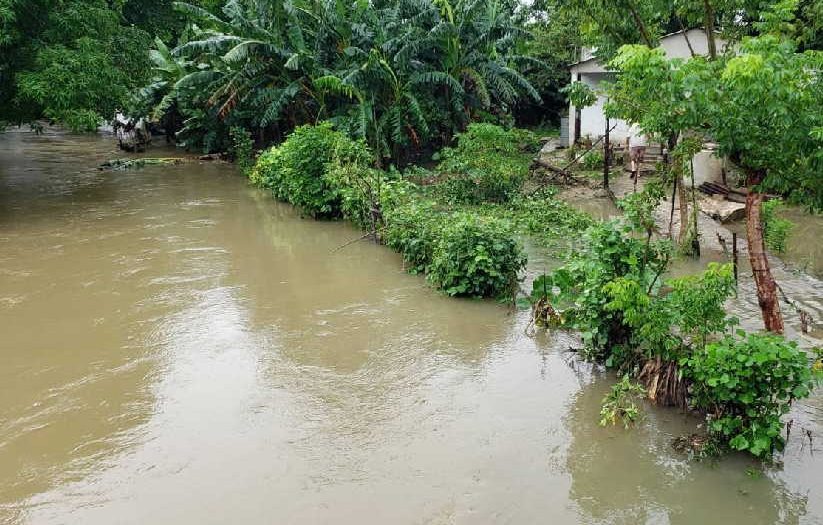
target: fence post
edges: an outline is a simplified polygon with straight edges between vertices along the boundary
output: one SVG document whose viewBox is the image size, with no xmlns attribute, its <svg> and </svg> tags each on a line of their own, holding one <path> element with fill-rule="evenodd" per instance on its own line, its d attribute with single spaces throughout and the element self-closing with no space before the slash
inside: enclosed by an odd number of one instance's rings
<svg viewBox="0 0 823 525">
<path fill-rule="evenodd" d="M 610 159 L 610 120 L 608 115 L 605 120 L 605 127 L 604 150 L 604 160 L 603 183 L 604 189 L 609 190 Z"/>
<path fill-rule="evenodd" d="M 733 267 L 734 277 L 736 285 L 738 284 L 738 254 L 737 233 L 733 232 L 732 237 L 733 245 L 732 249 Z"/>
</svg>

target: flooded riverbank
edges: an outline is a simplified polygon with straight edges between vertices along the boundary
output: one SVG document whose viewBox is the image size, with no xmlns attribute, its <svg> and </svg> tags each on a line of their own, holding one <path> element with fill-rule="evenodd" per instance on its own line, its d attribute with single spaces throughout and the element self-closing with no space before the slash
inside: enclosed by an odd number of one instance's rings
<svg viewBox="0 0 823 525">
<path fill-rule="evenodd" d="M 668 447 L 673 437 L 694 430 L 694 420 L 675 411 L 649 409 L 647 418 L 636 430 L 597 427 L 599 405 L 614 378 L 573 360 L 574 339 L 562 334 L 525 335 L 529 312 L 512 312 L 492 302 L 449 299 L 428 287 L 422 278 L 404 273 L 399 255 L 364 241 L 334 253 L 334 249 L 361 234 L 345 224 L 302 220 L 293 209 L 248 186 L 227 164 L 195 163 L 102 173 L 95 166 L 117 154 L 111 138 L 11 133 L 0 136 L 0 427 L 0 522 L 19 523 L 536 523 L 823 523 L 823 454 L 794 432 L 780 466 L 766 469 L 740 456 L 713 463 L 691 463 Z M 794 411 L 795 429 L 823 430 L 823 396 L 819 393 Z M 823 291 L 818 280 L 805 276 L 803 301 L 823 310 Z M 744 283 L 735 308 L 745 325 L 758 325 Z"/>
</svg>

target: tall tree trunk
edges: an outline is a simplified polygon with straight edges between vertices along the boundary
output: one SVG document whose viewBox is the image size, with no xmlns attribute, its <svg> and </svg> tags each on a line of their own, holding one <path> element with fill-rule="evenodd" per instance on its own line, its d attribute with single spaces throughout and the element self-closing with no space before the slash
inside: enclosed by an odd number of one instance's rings
<svg viewBox="0 0 823 525">
<path fill-rule="evenodd" d="M 715 13 L 710 1 L 711 0 L 704 0 L 704 27 L 707 37 L 709 58 L 712 60 L 716 59 L 717 54 L 715 32 Z"/>
<path fill-rule="evenodd" d="M 748 173 L 748 180 L 749 192 L 746 199 L 747 238 L 750 263 L 757 290 L 758 301 L 766 330 L 776 333 L 783 333 L 784 326 L 778 298 L 776 283 L 771 273 L 769 263 L 766 252 L 761 215 L 761 208 L 764 195 L 751 189 L 762 181 L 762 174 L 756 173 Z"/>
<path fill-rule="evenodd" d="M 639 14 L 633 1 L 628 1 L 627 5 L 630 12 L 645 44 L 649 47 L 655 47 L 653 42 L 646 26 L 644 22 Z"/>
</svg>

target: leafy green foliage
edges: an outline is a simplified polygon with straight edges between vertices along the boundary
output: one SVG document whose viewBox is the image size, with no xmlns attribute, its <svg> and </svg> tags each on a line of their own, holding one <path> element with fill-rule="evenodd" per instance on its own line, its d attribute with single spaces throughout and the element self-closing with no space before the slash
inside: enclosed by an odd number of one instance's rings
<svg viewBox="0 0 823 525">
<path fill-rule="evenodd" d="M 326 175 L 330 169 L 330 163 L 335 159 L 339 162 L 359 161 L 370 158 L 370 154 L 364 143 L 352 141 L 344 134 L 334 130 L 330 123 L 323 123 L 316 126 L 303 126 L 298 128 L 280 145 L 262 154 L 257 164 L 250 174 L 250 180 L 272 190 L 275 197 L 293 204 L 312 217 L 332 217 L 339 216 L 341 212 L 340 190 L 327 179 Z"/>
<path fill-rule="evenodd" d="M 197 137 L 212 121 L 198 116 L 198 111 L 248 128 L 260 127 L 278 134 L 295 126 L 330 119 L 342 130 L 368 143 L 378 167 L 388 158 L 402 160 L 415 150 L 450 137 L 482 112 L 507 114 L 511 106 L 525 96 L 539 101 L 539 95 L 518 69 L 523 60 L 515 53 L 527 34 L 513 21 L 514 5 L 493 0 L 424 0 L 416 2 L 394 0 L 379 5 L 365 2 L 337 3 L 292 3 L 229 2 L 220 15 L 182 2 L 177 7 L 194 22 L 173 53 L 177 58 L 191 65 L 186 82 L 199 88 L 196 92 L 179 91 L 175 96 L 190 133 Z"/>
<path fill-rule="evenodd" d="M 66 123 L 75 131 L 94 131 L 105 116 L 113 116 L 115 111 L 128 97 L 129 80 L 125 72 L 115 66 L 110 55 L 104 50 L 99 49 L 99 43 L 88 38 L 80 38 L 70 47 L 58 45 L 41 50 L 37 56 L 33 70 L 21 73 L 18 77 L 18 96 L 41 107 L 45 117 Z"/>
<path fill-rule="evenodd" d="M 621 421 L 626 429 L 639 420 L 642 414 L 640 407 L 638 405 L 639 401 L 645 396 L 646 390 L 644 386 L 632 381 L 628 375 L 624 375 L 622 379 L 612 387 L 611 391 L 603 398 L 600 414 L 600 418 L 599 422 L 600 426 L 615 425 Z"/>
<path fill-rule="evenodd" d="M 624 325 L 631 329 L 631 347 L 646 357 L 661 357 L 667 360 L 676 360 L 697 348 L 703 348 L 713 334 L 723 331 L 736 320 L 727 318 L 723 303 L 733 294 L 735 284 L 731 265 L 710 264 L 708 269 L 701 274 L 666 280 L 665 287 L 666 293 L 652 295 L 638 285 L 637 281 L 621 278 L 606 284 L 603 289 L 610 297 L 605 309 L 621 313 Z"/>
<path fill-rule="evenodd" d="M 578 52 L 582 42 L 575 18 L 559 6 L 557 1 L 552 0 L 544 2 L 533 2 L 529 9 L 522 9 L 521 14 L 525 17 L 524 25 L 533 37 L 525 41 L 523 45 L 521 71 L 540 95 L 540 102 L 527 99 L 519 102 L 514 110 L 519 125 L 549 124 L 553 127 L 559 124 L 560 118 L 568 109 L 568 103 L 562 90 L 569 82 L 568 66 L 579 60 Z"/>
<path fill-rule="evenodd" d="M 661 194 L 652 184 L 647 191 L 636 194 L 622 203 L 627 218 L 624 222 L 610 221 L 593 225 L 584 236 L 584 247 L 573 254 L 568 262 L 549 276 L 551 287 L 554 291 L 552 303 L 564 312 L 566 326 L 580 331 L 585 345 L 587 357 L 604 360 L 608 365 L 618 367 L 634 362 L 628 351 L 633 338 L 633 331 L 648 309 L 652 296 L 660 286 L 659 277 L 668 267 L 671 249 L 670 242 L 652 240 L 651 231 L 646 229 L 650 221 L 651 210 Z M 646 234 L 645 239 L 638 236 L 638 231 Z"/>
<path fill-rule="evenodd" d="M 433 201 L 425 198 L 410 183 L 395 179 L 383 186 L 381 207 L 385 223 L 384 243 L 401 253 L 411 273 L 425 272 L 435 286 L 452 296 L 496 297 L 512 292 L 517 281 L 517 274 L 525 266 L 526 258 L 508 222 L 491 216 L 475 212 L 450 212 L 440 207 Z"/>
<path fill-rule="evenodd" d="M 672 14 L 672 3 L 664 0 L 647 0 L 624 2 L 616 2 L 608 0 L 571 0 L 562 3 L 564 9 L 571 12 L 578 21 L 584 44 L 596 48 L 598 56 L 603 59 L 609 59 L 621 45 L 639 43 L 654 47 L 665 30 L 665 26 Z"/>
<path fill-rule="evenodd" d="M 386 207 L 385 200 L 383 205 L 386 224 L 386 232 L 384 238 L 386 245 L 401 253 L 408 266 L 408 270 L 413 273 L 419 273 L 428 271 L 434 256 L 435 249 L 446 218 L 443 212 L 439 210 L 432 201 L 411 199 L 407 198 L 409 189 L 397 188 L 406 195 L 396 200 L 394 205 Z"/>
<path fill-rule="evenodd" d="M 112 117 L 115 110 L 127 106 L 130 92 L 146 82 L 149 65 L 146 50 L 150 44 L 150 35 L 142 29 L 122 22 L 121 14 L 122 2 L 112 4 L 103 0 L 71 0 L 58 2 L 53 0 L 3 0 L 0 4 L 0 96 L 0 120 L 20 122 L 44 117 L 61 122 L 78 131 L 94 130 L 103 118 Z"/>
<path fill-rule="evenodd" d="M 655 277 L 667 264 L 668 244 L 660 242 L 648 243 L 632 235 L 632 229 L 612 221 L 593 226 L 585 235 L 585 247 L 573 256 L 569 262 L 549 276 L 554 295 L 552 302 L 563 311 L 567 326 L 580 331 L 586 347 L 586 353 L 589 358 L 607 360 L 609 365 L 619 366 L 623 364 L 624 351 L 631 338 L 630 326 L 624 322 L 624 313 L 618 307 L 608 306 L 612 299 L 607 284 L 617 282 L 646 294 L 657 285 Z M 619 362 L 615 362 L 615 356 L 619 357 Z"/>
<path fill-rule="evenodd" d="M 249 133 L 245 129 L 238 127 L 233 127 L 230 131 L 230 136 L 232 145 L 231 152 L 235 162 L 244 176 L 249 176 L 250 172 L 255 164 L 254 160 L 253 141 Z"/>
<path fill-rule="evenodd" d="M 796 43 L 785 35 L 786 24 L 792 20 L 792 11 L 778 3 L 774 12 L 764 12 L 763 35 L 743 39 L 736 54 L 712 60 L 699 56 L 688 59 L 668 59 L 660 48 L 654 49 L 638 45 L 622 47 L 610 66 L 621 73 L 609 93 L 608 112 L 638 124 L 643 131 L 669 136 L 673 133 L 690 131 L 709 135 L 719 144 L 720 154 L 726 155 L 742 168 L 747 176 L 747 184 L 762 190 L 776 192 L 815 208 L 823 206 L 823 193 L 819 178 L 823 165 L 822 138 L 815 131 L 823 126 L 823 112 L 813 110 L 823 97 L 823 82 L 817 73 L 823 65 L 823 53 L 812 51 L 798 54 Z"/>
<path fill-rule="evenodd" d="M 525 267 L 526 258 L 519 243 L 506 223 L 500 220 L 469 213 L 459 213 L 449 217 L 436 244 L 428 276 L 431 281 L 448 294 L 454 296 L 487 297 L 498 297 L 514 291 L 516 285 L 518 272 Z"/>
<path fill-rule="evenodd" d="M 591 151 L 582 157 L 580 164 L 584 170 L 590 171 L 603 169 L 604 161 L 604 154 L 600 151 Z"/>
<path fill-rule="evenodd" d="M 476 123 L 468 126 L 466 131 L 457 135 L 457 147 L 445 148 L 440 152 L 440 163 L 437 169 L 450 175 L 441 188 L 449 201 L 462 203 L 505 202 L 511 199 L 519 190 L 528 175 L 532 158 L 530 150 L 536 146 L 536 140 L 530 132 L 520 129 L 507 130 L 492 124 L 480 124 Z"/>
<path fill-rule="evenodd" d="M 343 217 L 358 226 L 379 235 L 384 228 L 385 224 L 383 213 L 383 202 L 387 201 L 388 207 L 392 206 L 392 200 L 397 200 L 396 189 L 393 185 L 399 182 L 397 171 L 388 172 L 372 167 L 362 155 L 358 158 L 351 158 L 343 159 L 336 157 L 333 161 L 328 172 L 325 177 L 330 184 L 338 189 L 341 200 L 341 210 Z"/>
<path fill-rule="evenodd" d="M 692 356 L 682 361 L 693 381 L 692 404 L 708 412 L 710 432 L 723 437 L 734 450 L 747 451 L 756 456 L 763 457 L 783 448 L 782 425 L 780 418 L 788 412 L 792 401 L 808 396 L 813 385 L 812 372 L 808 356 L 795 343 L 774 335 L 750 334 L 743 339 L 735 339 L 730 336 L 696 351 Z"/>
<path fill-rule="evenodd" d="M 571 104 L 578 108 L 583 108 L 593 105 L 597 99 L 596 93 L 587 84 L 577 81 L 568 85 L 563 91 L 568 98 Z"/>
<path fill-rule="evenodd" d="M 506 207 L 502 209 L 501 215 L 511 221 L 519 231 L 530 235 L 539 242 L 546 243 L 553 243 L 559 240 L 566 240 L 575 239 L 582 232 L 594 224 L 592 217 L 556 197 L 556 192 L 551 189 L 546 189 L 536 194 L 518 196 L 511 200 Z"/>
<path fill-rule="evenodd" d="M 768 247 L 778 253 L 784 253 L 786 250 L 788 237 L 789 237 L 794 226 L 792 222 L 776 215 L 782 205 L 781 201 L 777 200 L 769 200 L 762 205 L 762 217 L 765 243 Z"/>
</svg>

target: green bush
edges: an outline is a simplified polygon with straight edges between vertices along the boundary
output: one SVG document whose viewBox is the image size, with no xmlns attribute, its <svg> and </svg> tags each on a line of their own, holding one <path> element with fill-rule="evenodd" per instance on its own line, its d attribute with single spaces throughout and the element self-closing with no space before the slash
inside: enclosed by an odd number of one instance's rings
<svg viewBox="0 0 823 525">
<path fill-rule="evenodd" d="M 382 221 L 380 215 L 380 187 L 385 181 L 386 175 L 384 171 L 369 167 L 349 164 L 333 168 L 326 176 L 326 180 L 334 187 L 338 189 L 340 198 L 340 209 L 343 217 L 362 229 L 376 231 L 382 227 Z"/>
<path fill-rule="evenodd" d="M 586 358 L 605 360 L 610 366 L 621 367 L 632 338 L 632 327 L 627 317 L 645 305 L 636 305 L 631 309 L 610 305 L 614 300 L 614 291 L 608 288 L 617 283 L 638 293 L 637 301 L 649 301 L 648 296 L 660 286 L 655 277 L 668 265 L 669 243 L 664 241 L 646 242 L 635 235 L 632 228 L 615 220 L 595 225 L 585 233 L 585 248 L 575 253 L 565 265 L 546 277 L 549 289 L 553 290 L 551 301 L 556 307 L 564 311 L 564 321 L 567 327 L 580 331 L 585 345 Z"/>
<path fill-rule="evenodd" d="M 230 152 L 234 161 L 244 176 L 250 176 L 250 172 L 254 165 L 254 144 L 250 133 L 242 127 L 235 126 L 231 128 L 229 132 L 231 143 Z"/>
<path fill-rule="evenodd" d="M 574 238 L 591 226 L 595 223 L 591 216 L 576 209 L 567 203 L 555 197 L 553 191 L 546 190 L 537 195 L 515 197 L 506 210 L 506 215 L 520 230 L 533 236 L 542 241 L 554 240 L 560 237 Z"/>
<path fill-rule="evenodd" d="M 527 176 L 537 142 L 532 134 L 525 130 L 515 129 L 507 130 L 497 125 L 475 123 L 469 125 L 465 132 L 457 135 L 457 146 L 445 148 L 439 154 L 440 162 L 438 169 L 449 176 L 439 187 L 448 201 L 463 203 L 506 202 L 518 192 Z"/>
<path fill-rule="evenodd" d="M 340 188 L 326 177 L 332 161 L 339 164 L 356 163 L 366 164 L 372 157 L 364 143 L 351 140 L 343 133 L 333 130 L 331 123 L 322 123 L 316 126 L 303 126 L 296 128 L 286 141 L 261 155 L 255 167 L 250 174 L 250 180 L 272 190 L 275 197 L 293 204 L 309 215 L 316 217 L 335 217 L 341 215 L 341 201 Z"/>
<path fill-rule="evenodd" d="M 653 294 L 646 288 L 640 287 L 637 280 L 622 277 L 608 283 L 602 288 L 608 297 L 605 310 L 620 313 L 622 323 L 630 332 L 628 343 L 634 353 L 642 357 L 660 357 L 666 360 L 677 360 L 698 348 L 704 348 L 712 334 L 722 332 L 730 325 L 736 323 L 736 319 L 728 318 L 723 304 L 734 293 L 735 283 L 731 264 L 721 265 L 711 262 L 706 271 L 698 275 L 693 275 L 667 280 L 663 289 L 666 293 Z M 624 358 L 615 360 L 622 363 L 628 360 Z"/>
<path fill-rule="evenodd" d="M 580 164 L 583 169 L 589 171 L 599 170 L 603 168 L 604 162 L 604 156 L 602 152 L 593 150 L 585 154 L 580 161 Z"/>
<path fill-rule="evenodd" d="M 691 401 L 694 406 L 707 412 L 710 432 L 735 450 L 747 451 L 756 456 L 763 457 L 783 448 L 781 416 L 789 412 L 791 402 L 808 396 L 813 385 L 812 369 L 809 358 L 793 341 L 787 341 L 780 336 L 761 334 L 748 334 L 745 339 L 736 339 L 729 336 L 708 345 L 682 361 L 692 381 Z"/>
<path fill-rule="evenodd" d="M 470 213 L 458 213 L 450 216 L 435 247 L 428 277 L 431 281 L 448 294 L 453 296 L 498 297 L 512 291 L 516 285 L 518 272 L 525 267 L 526 258 L 520 245 L 506 222 Z"/>
<path fill-rule="evenodd" d="M 383 239 L 386 245 L 401 253 L 410 273 L 419 273 L 428 271 L 444 222 L 444 214 L 436 209 L 435 205 L 432 201 L 424 200 L 405 199 L 401 196 L 392 195 L 397 201 L 390 203 L 384 197 L 383 204 L 384 219 L 386 224 Z M 384 195 L 389 192 L 384 191 Z"/>
<path fill-rule="evenodd" d="M 248 173 L 249 181 L 256 186 L 265 187 L 270 187 L 274 172 L 280 169 L 279 166 L 281 156 L 276 146 L 262 152 L 258 157 L 254 165 Z"/>
</svg>

